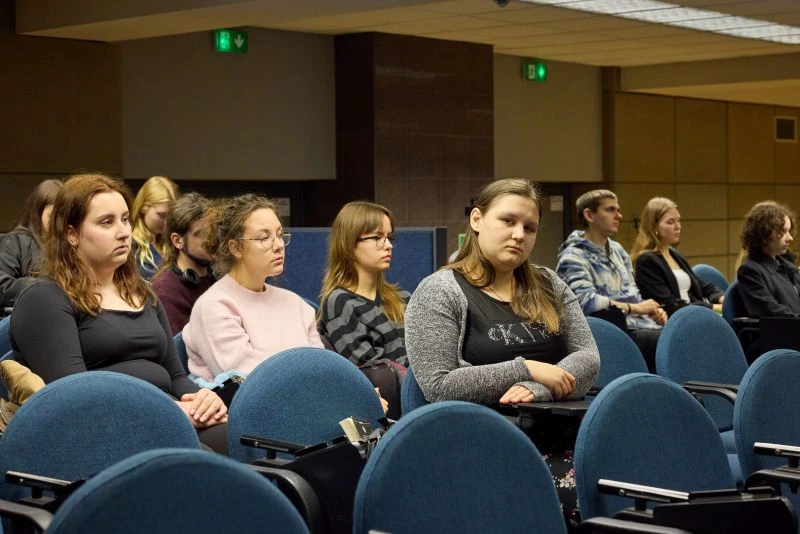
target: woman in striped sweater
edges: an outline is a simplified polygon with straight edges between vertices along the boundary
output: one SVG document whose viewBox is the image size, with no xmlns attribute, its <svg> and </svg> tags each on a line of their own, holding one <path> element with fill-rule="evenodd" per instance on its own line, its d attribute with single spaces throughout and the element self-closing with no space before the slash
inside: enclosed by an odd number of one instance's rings
<svg viewBox="0 0 800 534">
<path fill-rule="evenodd" d="M 338 352 L 360 367 L 386 361 L 404 375 L 407 363 L 403 327 L 405 307 L 411 295 L 385 280 L 384 274 L 391 262 L 395 237 L 391 212 L 382 205 L 361 201 L 347 203 L 339 212 L 333 224 L 329 239 L 328 264 L 320 297 L 319 328 Z"/>
</svg>

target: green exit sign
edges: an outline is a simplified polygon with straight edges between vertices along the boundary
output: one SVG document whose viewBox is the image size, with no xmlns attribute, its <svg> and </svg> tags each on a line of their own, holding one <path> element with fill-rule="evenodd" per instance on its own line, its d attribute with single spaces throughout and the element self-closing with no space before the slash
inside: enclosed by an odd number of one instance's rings
<svg viewBox="0 0 800 534">
<path fill-rule="evenodd" d="M 246 53 L 248 49 L 248 33 L 245 31 L 226 29 L 214 30 L 214 42 L 216 52 L 225 53 Z"/>
<path fill-rule="evenodd" d="M 526 81 L 543 82 L 547 82 L 547 67 L 545 63 L 540 61 L 533 61 L 529 60 L 523 62 L 523 76 Z"/>
</svg>

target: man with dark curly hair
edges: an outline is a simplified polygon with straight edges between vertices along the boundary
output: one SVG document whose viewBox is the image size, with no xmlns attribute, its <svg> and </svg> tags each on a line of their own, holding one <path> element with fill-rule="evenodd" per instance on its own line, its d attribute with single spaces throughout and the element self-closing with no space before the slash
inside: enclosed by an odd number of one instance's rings
<svg viewBox="0 0 800 534">
<path fill-rule="evenodd" d="M 800 315 L 800 272 L 795 264 L 787 260 L 785 256 L 793 239 L 794 215 L 787 207 L 773 201 L 759 202 L 747 213 L 741 232 L 741 243 L 747 254 L 739 269 L 737 275 L 739 290 L 749 317 L 780 316 Z"/>
</svg>

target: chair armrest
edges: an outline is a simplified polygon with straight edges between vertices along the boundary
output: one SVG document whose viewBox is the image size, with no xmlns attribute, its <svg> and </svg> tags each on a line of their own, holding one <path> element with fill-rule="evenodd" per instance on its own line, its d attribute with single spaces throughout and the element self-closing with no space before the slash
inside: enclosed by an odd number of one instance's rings
<svg viewBox="0 0 800 534">
<path fill-rule="evenodd" d="M 733 320 L 734 325 L 742 327 L 757 327 L 759 324 L 759 318 L 743 317 L 734 317 Z"/>
<path fill-rule="evenodd" d="M 325 448 L 327 445 L 325 442 L 310 446 L 301 443 L 285 441 L 254 436 L 240 436 L 240 443 L 246 446 L 265 450 L 267 459 L 275 459 L 278 453 L 289 454 L 296 457 L 306 453 Z"/>
<path fill-rule="evenodd" d="M 701 393 L 710 394 L 722 397 L 728 400 L 733 404 L 735 403 L 739 385 L 717 383 L 700 381 L 687 381 L 682 384 L 682 387 L 691 393 Z"/>
<path fill-rule="evenodd" d="M 290 470 L 253 465 L 248 466 L 266 478 L 276 483 L 278 488 L 292 503 L 299 512 L 305 521 L 311 534 L 322 533 L 328 530 L 322 506 L 317 495 L 309 483 L 300 475 Z"/>
<path fill-rule="evenodd" d="M 39 532 L 45 532 L 52 521 L 53 515 L 45 510 L 8 501 L 0 500 L 0 517 L 6 518 L 18 523 L 23 523 L 31 526 Z"/>
<path fill-rule="evenodd" d="M 585 520 L 578 526 L 576 531 L 578 534 L 605 533 L 641 533 L 664 534 L 691 534 L 690 532 L 682 529 L 632 521 L 601 517 L 596 517 Z"/>
</svg>

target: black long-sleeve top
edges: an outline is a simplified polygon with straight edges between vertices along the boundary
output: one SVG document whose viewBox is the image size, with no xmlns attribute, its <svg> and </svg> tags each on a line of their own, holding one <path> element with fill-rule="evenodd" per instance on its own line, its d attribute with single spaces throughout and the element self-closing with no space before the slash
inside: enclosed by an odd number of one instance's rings
<svg viewBox="0 0 800 534">
<path fill-rule="evenodd" d="M 17 228 L 5 236 L 0 241 L 0 308 L 10 307 L 14 306 L 15 301 L 20 292 L 35 280 L 32 276 L 33 272 L 39 269 L 40 261 L 40 249 L 32 233 L 27 228 Z"/>
<path fill-rule="evenodd" d="M 636 259 L 635 274 L 636 283 L 644 299 L 653 299 L 662 305 L 666 313 L 670 315 L 682 307 L 690 304 L 711 307 L 711 303 L 717 303 L 724 294 L 721 289 L 710 283 L 702 281 L 695 275 L 686 259 L 675 249 L 669 248 L 670 254 L 681 269 L 689 276 L 691 283 L 688 293 L 690 302 L 682 301 L 677 280 L 671 268 L 663 256 L 655 252 L 644 252 Z"/>
<path fill-rule="evenodd" d="M 797 266 L 780 256 L 773 258 L 765 254 L 747 255 L 738 271 L 737 276 L 739 291 L 747 312 L 748 316 L 756 318 L 767 316 L 787 316 L 800 314 L 800 273 Z"/>
<path fill-rule="evenodd" d="M 165 312 L 160 303 L 147 303 L 141 311 L 102 310 L 95 316 L 79 311 L 59 286 L 50 279 L 42 279 L 29 287 L 19 296 L 11 318 L 10 338 L 15 360 L 27 366 L 47 383 L 65 376 L 89 370 L 115 371 L 142 379 L 179 399 L 185 393 L 197 392 L 198 388 L 187 376 L 179 360 Z"/>
</svg>

